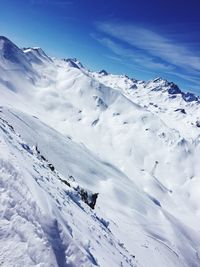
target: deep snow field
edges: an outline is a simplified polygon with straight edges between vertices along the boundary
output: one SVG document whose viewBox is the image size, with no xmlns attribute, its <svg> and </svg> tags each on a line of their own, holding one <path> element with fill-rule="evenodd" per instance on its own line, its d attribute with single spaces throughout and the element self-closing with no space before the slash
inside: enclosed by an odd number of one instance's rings
<svg viewBox="0 0 200 267">
<path fill-rule="evenodd" d="M 0 37 L 0 248 L 0 266 L 7 267 L 35 266 L 40 267 L 86 267 L 90 266 L 109 267 L 125 266 L 144 267 L 200 267 L 200 261 L 200 98 L 190 93 L 183 92 L 174 83 L 158 78 L 148 81 L 142 81 L 122 75 L 113 75 L 105 71 L 95 72 L 89 71 L 76 59 L 57 59 L 48 57 L 41 48 L 19 48 L 5 37 Z M 89 204 L 94 193 L 99 193 L 93 210 Z"/>
</svg>

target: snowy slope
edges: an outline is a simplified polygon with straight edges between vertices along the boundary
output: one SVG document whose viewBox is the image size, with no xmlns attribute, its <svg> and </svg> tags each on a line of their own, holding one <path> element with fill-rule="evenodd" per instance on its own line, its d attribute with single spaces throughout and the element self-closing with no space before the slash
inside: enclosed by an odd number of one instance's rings
<svg viewBox="0 0 200 267">
<path fill-rule="evenodd" d="M 179 87 L 175 84 L 161 78 L 157 78 L 153 80 L 147 82 L 129 78 L 128 76 L 122 75 L 114 75 L 110 74 L 104 75 L 100 73 L 91 73 L 90 75 L 102 83 L 113 88 L 122 92 L 129 98 L 135 102 L 149 110 L 160 117 L 171 128 L 177 129 L 185 137 L 189 139 L 196 139 L 200 132 L 199 128 L 200 112 L 199 106 L 200 102 L 200 97 L 193 94 L 193 93 L 181 91 Z"/>
<path fill-rule="evenodd" d="M 66 256 L 68 262 L 72 257 L 74 266 L 80 266 L 83 260 L 83 266 L 97 265 L 102 266 L 120 266 L 121 262 L 126 266 L 134 266 L 135 259 L 130 254 L 134 255 L 139 266 L 148 264 L 150 255 L 154 254 L 152 261 L 155 265 L 184 266 L 185 262 L 192 262 L 198 266 L 198 259 L 194 253 L 198 253 L 199 241 L 197 234 L 172 217 L 166 211 L 161 209 L 160 204 L 157 200 L 140 191 L 127 177 L 114 167 L 102 162 L 82 147 L 63 137 L 37 119 L 16 111 L 3 108 L 1 112 L 2 152 L 1 158 L 2 166 L 2 216 L 3 232 L 5 220 L 10 228 L 9 222 L 16 224 L 13 220 L 18 216 L 23 218 L 28 215 L 30 209 L 34 209 L 30 224 L 39 223 L 39 228 L 45 229 L 41 241 L 45 240 L 48 244 L 42 249 L 46 255 L 46 249 L 56 249 L 57 246 L 62 248 L 62 257 Z M 95 213 L 82 203 L 75 192 L 59 181 L 58 176 L 70 182 L 72 175 L 76 183 L 94 192 L 98 190 L 99 196 Z M 9 238 L 8 242 L 15 243 L 15 239 L 21 238 L 22 245 L 18 251 L 24 251 L 27 265 L 43 262 L 43 254 L 38 255 L 34 248 L 36 246 L 34 238 L 29 241 L 26 237 L 19 237 L 20 233 L 13 231 L 3 236 L 2 243 Z M 52 172 L 45 161 L 41 160 L 34 147 L 36 143 L 42 155 L 55 166 L 56 173 Z M 9 253 L 8 248 L 4 250 L 2 262 L 7 263 L 5 258 L 9 258 L 11 266 L 17 255 L 5 257 Z M 18 194 L 23 195 L 24 207 L 22 216 L 15 202 L 23 200 L 18 198 Z M 57 266 L 53 263 L 53 256 L 61 258 L 55 251 L 49 260 L 47 266 Z M 30 251 L 23 250 L 24 242 L 37 254 L 32 256 Z M 188 239 L 188 235 L 191 243 L 182 247 L 180 240 Z M 129 254 L 121 244 L 126 241 L 131 250 Z M 54 243 L 50 234 L 55 234 L 59 240 Z M 61 264 L 56 258 L 58 266 L 65 266 L 63 257 Z M 70 255 L 68 253 L 68 247 L 75 246 Z M 79 256 L 79 249 L 85 251 L 84 256 Z M 25 230 L 27 236 L 33 235 L 30 231 Z M 9 178 L 9 184 L 4 176 L 4 172 Z M 14 182 L 20 189 L 12 188 Z M 34 203 L 26 205 L 30 198 Z M 10 203 L 9 194 L 12 194 L 12 203 Z M 29 224 L 29 218 L 22 224 Z M 170 255 L 169 259 L 165 259 L 166 253 Z M 37 227 L 33 227 L 33 231 L 38 231 Z M 114 257 L 109 257 L 112 250 Z M 15 215 L 16 209 L 19 214 Z M 22 227 L 19 221 L 19 228 Z M 60 237 L 61 233 L 65 237 Z M 25 193 L 22 191 L 26 188 Z M 127 258 L 129 263 L 126 263 Z"/>
<path fill-rule="evenodd" d="M 200 115 L 199 98 L 182 92 L 177 86 L 160 78 L 147 82 L 135 80 L 123 75 L 113 75 L 102 71 L 98 73 L 87 71 L 77 59 L 68 59 L 60 60 L 48 57 L 41 48 L 20 49 L 7 39 L 0 37 L 1 51 L 0 65 L 1 69 L 0 75 L 1 135 L 1 182 L 3 195 L 1 205 L 2 242 L 7 244 L 0 257 L 3 266 L 14 266 L 15 261 L 20 267 L 24 260 L 24 266 L 42 264 L 38 266 L 151 266 L 200 266 L 200 237 L 199 233 L 200 203 L 199 187 L 200 167 L 198 162 L 200 151 L 198 122 Z M 29 234 L 29 226 L 23 232 L 27 233 L 18 249 L 23 252 L 25 258 L 19 258 L 19 253 L 9 254 L 8 246 L 12 244 L 16 247 L 20 234 L 14 229 L 10 228 L 16 217 L 20 220 L 17 228 L 30 223 L 32 227 Z M 78 185 L 88 192 L 99 193 L 94 211 L 83 202 L 76 189 Z M 38 238 L 41 242 L 41 254 L 35 246 Z M 11 58 L 4 55 L 7 48 L 14 54 Z M 73 185 L 68 188 L 61 180 L 65 180 Z M 16 204 L 25 199 L 22 207 Z M 27 218 L 27 212 L 31 210 L 31 218 Z M 53 165 L 55 172 L 49 168 L 49 164 Z M 12 178 L 17 181 L 13 187 Z M 30 244 L 28 236 L 33 236 Z"/>
<path fill-rule="evenodd" d="M 26 117 L 26 119 L 19 121 L 18 113 L 8 110 L 1 110 L 1 121 L 0 125 L 1 137 L 1 158 L 0 162 L 1 170 L 1 249 L 0 258 L 1 266 L 107 266 L 136 266 L 134 258 L 121 246 L 119 240 L 110 232 L 107 222 L 91 210 L 80 198 L 76 191 L 64 184 L 60 179 L 66 180 L 64 176 L 58 172 L 50 169 L 46 161 L 41 158 L 34 146 L 29 146 L 33 143 L 35 131 L 42 131 L 43 135 L 38 138 L 38 148 L 42 142 L 41 150 L 45 150 L 48 154 L 56 157 L 60 153 L 58 143 L 64 147 L 65 151 L 70 150 L 67 154 L 60 155 L 60 162 L 66 162 L 65 171 L 71 174 L 72 160 L 74 165 L 73 169 L 79 179 L 78 173 L 81 171 L 83 176 L 90 181 L 90 168 L 96 168 L 97 173 L 100 177 L 101 172 L 105 173 L 101 163 L 94 159 L 89 166 L 86 161 L 92 156 L 86 152 L 81 150 L 79 146 L 65 139 L 53 130 L 49 128 L 41 123 L 36 121 L 33 126 L 34 119 Z M 19 127 L 24 134 L 29 143 L 26 142 L 10 123 L 11 121 Z M 47 141 L 47 137 L 52 140 L 57 137 L 60 140 L 49 146 L 42 141 Z M 29 129 L 28 133 L 24 127 L 25 123 Z M 69 182 L 74 184 L 74 181 L 70 181 L 69 176 L 66 176 Z M 116 257 L 110 257 L 111 252 Z M 107 172 L 111 172 L 107 166 Z"/>
</svg>

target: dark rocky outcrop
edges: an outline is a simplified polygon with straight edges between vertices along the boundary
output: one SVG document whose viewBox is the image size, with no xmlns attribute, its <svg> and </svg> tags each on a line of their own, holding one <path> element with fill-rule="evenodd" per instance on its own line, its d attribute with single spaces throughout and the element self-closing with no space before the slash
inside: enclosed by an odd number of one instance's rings
<svg viewBox="0 0 200 267">
<path fill-rule="evenodd" d="M 108 74 L 107 71 L 103 69 L 104 70 L 99 71 L 99 74 L 101 74 L 105 76 L 109 75 Z"/>
<path fill-rule="evenodd" d="M 200 99 L 192 93 L 188 92 L 186 93 L 182 93 L 182 95 L 183 99 L 187 102 L 197 101 Z"/>
<path fill-rule="evenodd" d="M 52 172 L 53 171 L 55 170 L 55 167 L 51 164 L 49 162 L 48 166 Z"/>
<path fill-rule="evenodd" d="M 173 111 L 178 112 L 180 112 L 184 114 L 187 114 L 185 110 L 186 109 L 180 108 L 177 109 Z"/>
<path fill-rule="evenodd" d="M 181 94 L 182 93 L 180 89 L 177 85 L 172 82 L 168 82 L 170 83 L 168 84 L 170 88 L 168 89 L 168 93 L 173 95 L 174 94 Z"/>
<path fill-rule="evenodd" d="M 82 200 L 83 201 L 90 207 L 93 209 L 95 208 L 96 202 L 97 201 L 98 193 L 92 193 L 78 186 L 77 188 L 74 188 L 78 193 L 80 196 Z"/>
<path fill-rule="evenodd" d="M 196 121 L 196 127 L 200 128 L 200 121 L 198 121 L 200 120 Z"/>
</svg>

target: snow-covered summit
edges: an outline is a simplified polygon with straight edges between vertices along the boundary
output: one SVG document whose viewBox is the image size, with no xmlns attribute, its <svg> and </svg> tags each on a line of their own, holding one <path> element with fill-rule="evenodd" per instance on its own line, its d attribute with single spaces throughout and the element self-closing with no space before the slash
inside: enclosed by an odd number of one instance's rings
<svg viewBox="0 0 200 267">
<path fill-rule="evenodd" d="M 68 63 L 70 67 L 72 67 L 80 69 L 84 68 L 84 67 L 80 61 L 76 58 L 66 58 L 68 59 L 63 59 L 64 61 Z"/>
<path fill-rule="evenodd" d="M 27 59 L 22 50 L 15 45 L 15 44 L 5 37 L 4 36 L 0 36 L 0 65 L 1 67 L 10 68 L 20 69 L 25 71 L 29 71 L 31 68 L 31 67 Z"/>
<path fill-rule="evenodd" d="M 182 97 L 186 102 L 199 101 L 200 99 L 199 97 L 194 95 L 193 93 L 189 92 L 185 92 L 181 91 L 181 90 L 175 83 L 167 81 L 167 80 L 161 78 L 157 78 L 152 81 L 147 82 L 144 87 L 149 89 L 153 91 L 160 91 L 160 90 L 164 92 L 167 91 L 169 95 L 174 95 L 173 98 L 177 97 L 175 95 L 181 95 Z"/>
<path fill-rule="evenodd" d="M 30 62 L 31 63 L 41 64 L 46 62 L 50 62 L 52 61 L 50 57 L 48 57 L 44 51 L 39 47 L 33 47 L 31 48 L 23 48 L 23 51 Z"/>
</svg>

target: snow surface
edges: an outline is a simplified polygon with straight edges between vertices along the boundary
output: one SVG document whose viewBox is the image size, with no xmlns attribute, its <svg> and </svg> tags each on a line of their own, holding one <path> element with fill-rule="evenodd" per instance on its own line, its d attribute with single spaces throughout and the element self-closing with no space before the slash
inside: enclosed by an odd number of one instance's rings
<svg viewBox="0 0 200 267">
<path fill-rule="evenodd" d="M 159 78 L 147 82 L 129 78 L 128 76 L 108 74 L 106 71 L 92 72 L 88 70 L 76 59 L 67 59 L 61 60 L 48 57 L 41 48 L 32 48 L 20 49 L 5 37 L 0 37 L 0 194 L 0 266 L 100 266 L 104 267 L 117 266 L 171 267 L 178 266 L 200 266 L 200 235 L 199 231 L 200 211 L 200 167 L 199 163 L 200 147 L 200 117 L 199 98 L 190 93 L 184 93 L 174 84 Z M 75 189 L 78 185 L 88 192 L 99 193 L 94 211 L 85 203 Z M 70 183 L 70 187 L 62 181 Z M 55 170 L 49 167 L 51 163 Z"/>
</svg>

